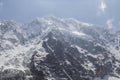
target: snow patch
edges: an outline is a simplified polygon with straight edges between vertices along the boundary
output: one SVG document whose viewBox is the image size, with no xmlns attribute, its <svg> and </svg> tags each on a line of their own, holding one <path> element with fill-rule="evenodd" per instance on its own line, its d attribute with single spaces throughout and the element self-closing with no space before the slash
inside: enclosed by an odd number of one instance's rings
<svg viewBox="0 0 120 80">
<path fill-rule="evenodd" d="M 84 36 L 87 35 L 81 32 L 75 31 L 74 31 L 72 33 L 80 36 Z"/>
</svg>

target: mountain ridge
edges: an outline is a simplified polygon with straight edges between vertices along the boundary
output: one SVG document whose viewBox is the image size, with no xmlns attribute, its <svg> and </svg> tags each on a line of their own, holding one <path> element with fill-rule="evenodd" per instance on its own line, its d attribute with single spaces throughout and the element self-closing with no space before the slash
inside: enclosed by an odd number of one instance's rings
<svg viewBox="0 0 120 80">
<path fill-rule="evenodd" d="M 102 79 L 106 76 L 111 74 L 116 76 L 120 76 L 119 69 L 120 64 L 119 61 L 119 51 L 115 48 L 117 44 L 116 44 L 114 39 L 118 36 L 116 35 L 117 31 L 102 28 L 100 27 L 94 27 L 96 26 L 92 24 L 84 23 L 80 22 L 74 19 L 63 19 L 52 17 L 48 17 L 46 18 L 39 18 L 35 20 L 28 24 L 24 25 L 20 24 L 19 26 L 15 21 L 15 23 L 10 21 L 6 22 L 6 21 L 0 24 L 0 29 L 1 27 L 0 34 L 0 59 L 4 62 L 0 62 L 1 71 L 0 73 L 4 76 L 1 76 L 2 80 L 10 79 L 12 80 L 17 75 L 21 73 L 21 75 L 19 75 L 21 79 L 21 80 L 31 80 L 29 79 L 36 80 L 88 80 L 93 80 L 98 77 Z M 11 73 L 15 76 L 10 76 L 9 73 Z M 8 78 L 3 77 L 8 75 Z M 99 71 L 103 69 L 103 72 Z M 14 73 L 13 73 L 10 71 L 14 71 Z"/>
</svg>

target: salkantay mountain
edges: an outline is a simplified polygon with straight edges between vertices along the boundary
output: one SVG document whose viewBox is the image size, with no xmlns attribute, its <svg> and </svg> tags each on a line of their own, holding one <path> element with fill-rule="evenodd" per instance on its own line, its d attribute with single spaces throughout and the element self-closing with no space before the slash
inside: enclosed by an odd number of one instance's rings
<svg viewBox="0 0 120 80">
<path fill-rule="evenodd" d="M 27 24 L 24 24 L 18 23 L 14 21 L 1 21 L 0 24 L 0 80 L 120 80 L 120 39 L 119 34 L 120 36 L 120 31 L 118 31 L 111 29 L 100 27 L 97 25 L 81 22 L 72 18 L 68 18 L 62 19 L 64 18 L 48 17 L 44 17 L 42 18 L 38 18 Z"/>
</svg>

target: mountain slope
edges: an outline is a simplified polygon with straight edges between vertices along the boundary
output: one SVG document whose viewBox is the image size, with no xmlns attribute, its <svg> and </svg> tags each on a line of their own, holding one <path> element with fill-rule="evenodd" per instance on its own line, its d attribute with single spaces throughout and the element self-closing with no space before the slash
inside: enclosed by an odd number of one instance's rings
<svg viewBox="0 0 120 80">
<path fill-rule="evenodd" d="M 116 49 L 116 47 L 115 38 L 118 36 L 117 31 L 103 28 L 101 27 L 97 27 L 96 25 L 80 22 L 74 19 L 61 19 L 53 17 L 46 17 L 42 18 L 38 18 L 30 23 L 28 24 L 19 24 L 13 21 L 5 21 L 1 22 L 0 27 L 0 74 L 0 78 L 3 80 L 14 80 L 12 79 L 19 80 L 94 80 L 99 79 L 101 80 L 105 78 L 105 80 L 109 80 L 109 78 L 116 77 L 119 79 L 120 75 L 120 67 L 119 69 L 120 63 L 119 50 Z"/>
</svg>

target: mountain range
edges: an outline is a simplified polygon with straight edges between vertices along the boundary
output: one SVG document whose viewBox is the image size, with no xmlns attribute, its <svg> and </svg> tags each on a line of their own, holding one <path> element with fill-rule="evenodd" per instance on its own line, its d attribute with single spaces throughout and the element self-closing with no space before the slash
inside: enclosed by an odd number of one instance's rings
<svg viewBox="0 0 120 80">
<path fill-rule="evenodd" d="M 119 43 L 120 41 L 119 36 L 120 32 L 116 30 L 106 28 L 96 25 L 88 23 L 78 21 L 78 20 L 71 18 L 66 18 L 46 17 L 41 17 L 43 18 L 38 18 L 34 20 L 29 23 L 25 24 L 18 23 L 14 21 L 0 21 L 0 80 L 120 80 L 120 47 Z"/>
</svg>

